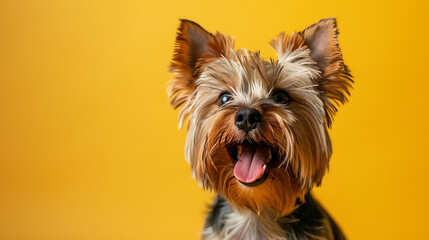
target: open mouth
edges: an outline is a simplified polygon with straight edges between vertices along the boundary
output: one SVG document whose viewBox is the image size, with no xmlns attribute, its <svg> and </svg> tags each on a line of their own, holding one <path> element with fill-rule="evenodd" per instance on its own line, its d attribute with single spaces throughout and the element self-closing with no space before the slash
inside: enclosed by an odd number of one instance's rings
<svg viewBox="0 0 429 240">
<path fill-rule="evenodd" d="M 269 169 L 273 164 L 274 160 L 277 159 L 275 150 L 265 144 L 259 144 L 255 143 L 243 142 L 243 143 L 228 147 L 228 151 L 235 164 L 234 169 L 234 176 L 242 183 L 249 186 L 253 186 L 258 185 L 266 180 L 267 173 Z"/>
</svg>

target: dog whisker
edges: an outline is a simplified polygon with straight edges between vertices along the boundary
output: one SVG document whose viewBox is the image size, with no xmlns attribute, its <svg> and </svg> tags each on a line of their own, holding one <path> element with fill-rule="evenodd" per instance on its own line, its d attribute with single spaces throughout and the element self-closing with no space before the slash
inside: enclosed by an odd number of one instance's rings
<svg viewBox="0 0 429 240">
<path fill-rule="evenodd" d="M 188 132 L 185 150 L 185 156 L 192 169 L 192 174 L 203 188 L 210 190 L 218 195 L 206 223 L 202 239 L 287 239 L 297 239 L 300 235 L 324 240 L 334 236 L 344 237 L 328 215 L 309 193 L 313 186 L 320 184 L 328 168 L 332 150 L 328 130 L 339 105 L 347 101 L 353 80 L 347 67 L 344 63 L 338 42 L 336 20 L 331 18 L 322 20 L 302 31 L 289 34 L 281 33 L 270 43 L 277 54 L 278 59 L 263 60 L 259 51 L 254 52 L 244 49 L 234 50 L 234 39 L 222 33 L 211 34 L 196 23 L 183 19 L 177 35 L 173 59 L 170 68 L 175 75 L 167 89 L 170 103 L 175 109 L 179 108 L 179 128 L 187 126 Z M 303 211 L 309 212 L 308 216 L 298 213 Z"/>
</svg>

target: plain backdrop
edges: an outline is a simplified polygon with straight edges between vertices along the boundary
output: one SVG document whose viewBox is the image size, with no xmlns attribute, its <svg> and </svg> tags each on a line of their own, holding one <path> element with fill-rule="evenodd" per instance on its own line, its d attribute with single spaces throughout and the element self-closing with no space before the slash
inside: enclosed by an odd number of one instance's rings
<svg viewBox="0 0 429 240">
<path fill-rule="evenodd" d="M 321 187 L 314 190 L 315 194 L 333 215 L 350 239 L 427 239 L 429 180 L 428 137 L 429 131 L 428 26 L 427 1 L 366 1 L 289 1 L 222 1 L 149 1 L 145 0 L 97 1 L 90 0 L 46 1 L 1 0 L 0 5 L 0 239 L 9 240 L 128 239 L 198 239 L 207 207 L 213 196 L 198 187 L 183 156 L 185 132 L 177 130 L 177 114 L 169 106 L 165 91 L 166 85 L 171 76 L 167 71 L 180 18 L 196 21 L 211 32 L 219 31 L 236 37 L 236 47 L 260 51 L 264 58 L 276 57 L 268 42 L 281 32 L 299 31 L 323 18 L 336 17 L 340 33 L 339 40 L 346 64 L 350 67 L 356 83 L 349 103 L 340 108 L 331 131 L 334 152 L 329 171 Z"/>
</svg>

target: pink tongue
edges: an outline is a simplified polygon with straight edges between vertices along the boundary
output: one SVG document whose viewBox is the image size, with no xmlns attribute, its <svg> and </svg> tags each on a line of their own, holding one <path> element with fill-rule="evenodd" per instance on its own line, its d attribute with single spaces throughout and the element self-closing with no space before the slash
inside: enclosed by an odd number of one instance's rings
<svg viewBox="0 0 429 240">
<path fill-rule="evenodd" d="M 262 175 L 264 170 L 263 167 L 265 164 L 265 160 L 268 154 L 267 152 L 268 148 L 257 145 L 243 144 L 241 146 L 242 150 L 241 155 L 234 167 L 234 174 L 237 179 L 242 182 L 246 183 L 250 183 L 254 182 Z"/>
</svg>

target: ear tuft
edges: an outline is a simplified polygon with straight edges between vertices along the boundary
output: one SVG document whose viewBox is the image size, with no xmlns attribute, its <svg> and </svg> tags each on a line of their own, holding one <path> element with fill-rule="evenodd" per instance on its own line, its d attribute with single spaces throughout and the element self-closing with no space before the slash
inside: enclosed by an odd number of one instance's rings
<svg viewBox="0 0 429 240">
<path fill-rule="evenodd" d="M 196 23 L 185 19 L 181 19 L 181 23 L 177 34 L 173 59 L 170 66 L 170 72 L 178 74 L 170 83 L 168 89 L 168 93 L 171 105 L 176 109 L 185 103 L 195 88 L 195 81 L 198 77 L 200 68 L 198 63 L 206 53 L 210 52 L 209 42 L 214 42 L 214 36 Z"/>
<path fill-rule="evenodd" d="M 338 33 L 336 19 L 334 18 L 327 18 L 307 28 L 303 31 L 299 33 L 303 38 L 305 43 L 310 49 L 312 59 L 315 60 L 322 73 L 322 78 L 319 83 L 319 88 L 324 94 L 324 103 L 327 116 L 328 127 L 332 123 L 332 117 L 336 114 L 337 110 L 335 105 L 344 104 L 347 100 L 347 96 L 351 95 L 349 90 L 352 86 L 353 81 L 349 70 L 344 63 L 338 41 Z"/>
<path fill-rule="evenodd" d="M 170 72 L 176 74 L 169 84 L 167 91 L 171 106 L 175 109 L 184 106 L 179 113 L 179 128 L 191 111 L 193 98 L 196 86 L 196 81 L 204 70 L 205 65 L 222 56 L 229 57 L 234 47 L 234 41 L 229 36 L 218 33 L 214 35 L 210 33 L 194 22 L 182 19 L 177 34 L 173 59 L 170 66 Z"/>
<path fill-rule="evenodd" d="M 286 56 L 296 50 L 300 48 L 307 47 L 305 46 L 304 45 L 304 41 L 301 35 L 295 32 L 293 32 L 290 34 L 286 34 L 282 32 L 274 39 L 268 43 L 275 49 L 276 53 L 279 58 L 280 59 Z"/>
<path fill-rule="evenodd" d="M 176 39 L 175 50 L 172 63 L 171 62 L 170 71 L 173 72 L 185 73 L 191 75 L 188 77 L 196 78 L 198 74 L 197 67 L 197 63 L 199 59 L 203 57 L 204 54 L 210 52 L 209 43 L 214 41 L 214 36 L 210 33 L 204 29 L 198 24 L 189 20 L 181 19 L 181 24 L 178 30 L 178 33 Z"/>
</svg>

